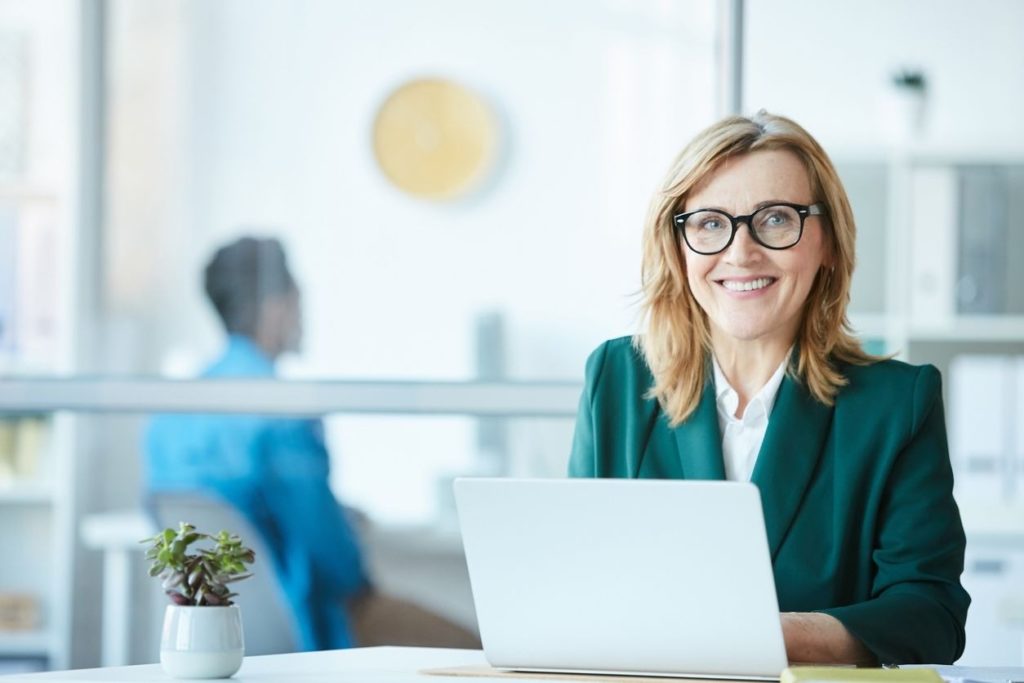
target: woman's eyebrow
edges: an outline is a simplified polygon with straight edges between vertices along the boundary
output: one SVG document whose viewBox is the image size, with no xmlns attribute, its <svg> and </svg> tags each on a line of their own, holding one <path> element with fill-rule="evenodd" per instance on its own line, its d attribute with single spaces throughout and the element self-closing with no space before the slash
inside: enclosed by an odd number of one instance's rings
<svg viewBox="0 0 1024 683">
<path fill-rule="evenodd" d="M 749 213 L 751 214 L 767 206 L 778 204 L 800 204 L 800 202 L 795 202 L 791 200 L 781 199 L 769 199 L 757 203 Z M 742 214 L 731 214 L 729 210 L 717 205 L 705 205 L 685 212 L 689 213 L 693 211 L 710 210 L 719 211 L 731 215 L 744 215 Z"/>
<path fill-rule="evenodd" d="M 790 200 L 776 199 L 769 199 L 759 203 L 754 207 L 753 211 L 756 211 L 767 206 L 778 204 L 797 203 Z"/>
</svg>

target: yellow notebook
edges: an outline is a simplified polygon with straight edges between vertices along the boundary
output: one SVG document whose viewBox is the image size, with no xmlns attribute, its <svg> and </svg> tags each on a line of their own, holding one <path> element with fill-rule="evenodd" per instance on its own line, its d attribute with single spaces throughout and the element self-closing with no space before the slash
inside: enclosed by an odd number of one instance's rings
<svg viewBox="0 0 1024 683">
<path fill-rule="evenodd" d="M 780 683 L 943 683 L 943 679 L 932 669 L 922 668 L 906 669 L 884 668 L 857 668 L 810 666 L 796 666 L 785 669 L 781 676 Z"/>
</svg>

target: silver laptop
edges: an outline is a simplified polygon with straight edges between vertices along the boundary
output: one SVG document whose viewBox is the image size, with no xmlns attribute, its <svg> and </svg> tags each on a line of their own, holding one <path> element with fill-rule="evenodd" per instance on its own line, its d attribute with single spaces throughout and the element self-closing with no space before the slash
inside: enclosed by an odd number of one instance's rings
<svg viewBox="0 0 1024 683">
<path fill-rule="evenodd" d="M 763 680 L 777 680 L 787 663 L 758 488 L 749 483 L 610 479 L 462 479 L 453 484 L 485 657 L 493 667 L 529 671 L 561 671 Z"/>
</svg>

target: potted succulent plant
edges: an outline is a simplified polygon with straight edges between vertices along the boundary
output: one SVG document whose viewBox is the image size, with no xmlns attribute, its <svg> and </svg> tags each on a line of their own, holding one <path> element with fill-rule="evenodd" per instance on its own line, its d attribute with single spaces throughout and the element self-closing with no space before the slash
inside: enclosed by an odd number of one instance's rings
<svg viewBox="0 0 1024 683">
<path fill-rule="evenodd" d="M 231 676 L 240 668 L 245 651 L 239 609 L 231 600 L 237 595 L 230 590 L 229 584 L 252 576 L 245 566 L 254 562 L 254 552 L 243 545 L 240 538 L 225 531 L 213 536 L 197 531 L 193 525 L 183 522 L 177 531 L 169 528 L 142 542 L 151 544 L 146 556 L 152 563 L 149 574 L 163 580 L 162 586 L 172 603 L 166 608 L 161 641 L 160 661 L 165 671 L 175 678 L 221 678 Z M 190 551 L 190 546 L 200 542 L 206 545 Z"/>
</svg>

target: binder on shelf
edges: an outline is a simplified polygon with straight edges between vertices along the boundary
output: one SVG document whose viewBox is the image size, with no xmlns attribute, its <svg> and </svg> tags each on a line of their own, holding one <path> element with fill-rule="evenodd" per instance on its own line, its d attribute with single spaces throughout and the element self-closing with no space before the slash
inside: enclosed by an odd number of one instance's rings
<svg viewBox="0 0 1024 683">
<path fill-rule="evenodd" d="M 15 182 L 24 177 L 28 164 L 27 146 L 29 141 L 30 95 L 33 74 L 30 68 L 35 65 L 30 57 L 30 50 L 33 46 L 31 32 L 13 29 L 9 23 L 0 34 L 0 182 Z"/>
<path fill-rule="evenodd" d="M 16 350 L 15 341 L 15 319 L 17 286 L 17 255 L 18 215 L 16 209 L 8 204 L 0 204 L 0 354 L 12 356 Z"/>
<path fill-rule="evenodd" d="M 37 202 L 21 206 L 18 215 L 18 261 L 19 265 L 16 298 L 16 361 L 19 366 L 35 371 L 54 369 L 59 352 L 58 338 L 60 333 L 59 314 L 60 297 L 58 289 L 60 270 L 58 260 L 59 231 L 58 215 L 53 204 L 46 202 Z"/>
<path fill-rule="evenodd" d="M 1007 481 L 1005 493 L 1012 503 L 1019 507 L 1024 505 L 1024 356 L 1017 356 L 1015 364 L 1015 386 L 1016 390 L 1013 411 L 1014 439 L 1007 463 Z"/>
<path fill-rule="evenodd" d="M 1007 309 L 1007 281 L 1008 261 L 1007 257 L 1008 207 L 1007 176 L 1003 169 L 990 166 L 964 166 L 959 168 L 959 255 L 957 267 L 956 303 L 958 312 L 964 314 L 1004 313 Z"/>
<path fill-rule="evenodd" d="M 16 478 L 15 460 L 17 449 L 17 420 L 8 418 L 6 419 L 0 419 L 0 482 L 12 480 Z"/>
<path fill-rule="evenodd" d="M 1018 164 L 1004 167 L 1002 171 L 1005 175 L 1007 206 L 1006 213 L 1008 221 L 1006 233 L 1006 251 L 1004 257 L 1008 265 L 1006 273 L 1007 277 L 1006 303 L 1005 312 L 1018 316 L 1024 313 L 1024 269 L 1019 267 L 1020 256 L 1024 253 L 1024 231 L 1021 227 L 1024 216 L 1024 165 Z"/>
<path fill-rule="evenodd" d="M 39 617 L 38 600 L 32 595 L 21 593 L 0 593 L 0 633 L 7 632 L 26 632 L 35 629 L 39 624 Z"/>
<path fill-rule="evenodd" d="M 57 364 L 59 325 L 59 290 L 60 273 L 59 262 L 58 214 L 52 201 L 34 198 L 25 201 L 5 199 L 0 202 L 0 372 L 9 370 L 37 372 L 54 369 Z"/>
<path fill-rule="evenodd" d="M 954 471 L 956 495 L 962 506 L 991 506 L 1006 502 L 1006 464 L 1009 460 L 1017 429 L 1014 405 L 1019 392 L 1016 372 L 1017 362 L 1014 357 L 991 355 L 961 355 L 954 358 L 950 365 L 949 390 L 950 456 Z"/>
<path fill-rule="evenodd" d="M 19 418 L 18 423 L 16 441 L 16 448 L 14 452 L 14 470 L 17 477 L 24 479 L 32 479 L 39 476 L 39 463 L 46 445 L 49 421 L 40 416 L 27 416 Z"/>
<path fill-rule="evenodd" d="M 39 463 L 42 453 L 46 446 L 48 423 L 46 419 L 40 416 L 0 417 L 0 483 L 7 481 L 33 479 L 39 475 Z"/>
<path fill-rule="evenodd" d="M 913 248 L 910 253 L 910 309 L 913 323 L 926 325 L 945 325 L 951 323 L 955 314 L 956 232 L 958 209 L 957 174 L 953 167 L 932 166 L 915 168 L 911 177 L 911 198 L 910 229 Z"/>
</svg>

